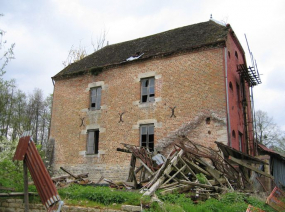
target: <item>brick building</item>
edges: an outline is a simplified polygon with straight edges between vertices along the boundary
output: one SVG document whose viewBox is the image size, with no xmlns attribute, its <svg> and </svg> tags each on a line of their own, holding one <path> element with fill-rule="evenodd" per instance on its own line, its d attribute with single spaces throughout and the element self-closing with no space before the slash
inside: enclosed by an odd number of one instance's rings
<svg viewBox="0 0 285 212">
<path fill-rule="evenodd" d="M 179 28 L 146 37 L 107 46 L 77 62 L 70 65 L 54 76 L 54 96 L 50 136 L 55 142 L 54 170 L 58 170 L 61 165 L 76 173 L 89 172 L 91 179 L 95 180 L 103 176 L 117 180 L 125 180 L 128 173 L 130 159 L 128 154 L 115 151 L 124 143 L 167 151 L 173 144 L 177 135 L 182 134 L 194 141 L 210 146 L 215 147 L 214 141 L 218 141 L 253 155 L 253 143 L 252 120 L 250 100 L 250 89 L 256 82 L 252 81 L 246 63 L 243 49 L 230 25 L 224 26 L 211 20 L 205 22 Z"/>
</svg>

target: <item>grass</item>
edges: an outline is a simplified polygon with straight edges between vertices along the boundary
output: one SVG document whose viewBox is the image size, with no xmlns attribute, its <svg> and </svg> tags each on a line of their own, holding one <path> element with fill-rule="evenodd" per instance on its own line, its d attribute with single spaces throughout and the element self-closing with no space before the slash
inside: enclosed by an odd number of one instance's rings
<svg viewBox="0 0 285 212">
<path fill-rule="evenodd" d="M 255 197 L 236 192 L 222 194 L 219 200 L 213 198 L 203 202 L 194 202 L 189 198 L 189 194 L 171 194 L 163 195 L 158 192 L 155 193 L 162 202 L 164 203 L 161 205 L 156 202 L 150 203 L 150 197 L 144 196 L 136 191 L 117 190 L 107 187 L 99 186 L 95 187 L 78 185 L 74 184 L 66 188 L 62 188 L 58 190 L 62 200 L 68 205 L 89 207 L 98 208 L 105 208 L 120 209 L 122 204 L 134 205 L 138 205 L 142 204 L 150 207 L 144 211 L 148 212 L 157 212 L 161 211 L 168 212 L 208 212 L 245 212 L 249 204 L 255 207 L 257 207 L 267 212 L 274 212 L 276 211 L 263 201 Z M 39 201 L 39 197 L 34 197 L 31 199 L 34 203 Z M 35 190 L 35 188 L 31 186 L 31 190 Z"/>
<path fill-rule="evenodd" d="M 73 185 L 64 189 L 59 189 L 59 194 L 66 204 L 77 205 L 92 206 L 92 207 L 96 206 L 100 207 L 111 206 L 116 208 L 123 204 L 136 205 L 140 205 L 140 199 L 142 195 L 137 192 L 133 192 L 122 190 L 118 190 L 112 189 L 108 187 L 103 187 L 99 186 L 95 187 L 89 186 Z"/>
<path fill-rule="evenodd" d="M 220 200 L 214 199 L 209 199 L 204 202 L 199 202 L 198 204 L 194 204 L 190 199 L 185 196 L 185 194 L 170 194 L 162 196 L 158 193 L 159 198 L 165 203 L 161 208 L 157 203 L 153 203 L 148 211 L 153 212 L 159 211 L 184 212 L 182 211 L 189 212 L 245 212 L 249 204 L 259 208 L 267 212 L 275 212 L 275 210 L 268 205 L 267 205 L 262 201 L 257 198 L 251 196 L 247 196 L 241 193 L 234 192 L 232 193 L 227 193 L 221 196 Z"/>
</svg>

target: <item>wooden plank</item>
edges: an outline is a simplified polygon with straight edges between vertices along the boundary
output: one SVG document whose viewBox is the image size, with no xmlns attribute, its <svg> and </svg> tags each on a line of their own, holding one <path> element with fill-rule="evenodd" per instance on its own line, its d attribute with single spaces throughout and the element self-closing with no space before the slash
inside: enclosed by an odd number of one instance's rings
<svg viewBox="0 0 285 212">
<path fill-rule="evenodd" d="M 179 156 L 180 162 L 181 160 L 183 164 L 186 165 L 187 169 L 190 171 L 193 176 L 196 176 L 194 172 L 188 165 L 181 156 Z"/>
<path fill-rule="evenodd" d="M 164 186 L 166 184 L 175 177 L 177 176 L 175 175 L 177 175 L 181 172 L 186 168 L 185 164 L 183 167 L 178 170 L 175 174 L 171 176 L 168 180 L 163 183 Z M 175 167 L 174 163 L 173 166 L 174 167 Z"/>
<path fill-rule="evenodd" d="M 0 193 L 0 197 L 4 197 L 17 196 L 23 196 L 26 194 L 23 192 L 13 192 L 9 193 Z M 38 195 L 38 193 L 36 192 L 28 192 L 29 195 Z"/>
<path fill-rule="evenodd" d="M 196 186 L 204 188 L 213 189 L 220 192 L 227 191 L 227 189 L 221 187 L 208 185 L 206 184 L 202 184 L 188 181 L 182 180 L 181 179 L 180 183 L 186 184 L 194 186 Z"/>
<path fill-rule="evenodd" d="M 155 175 L 154 174 L 150 168 L 140 159 L 138 157 L 138 159 L 141 163 L 151 175 Z"/>
<path fill-rule="evenodd" d="M 0 186 L 0 190 L 14 191 L 16 190 L 13 188 L 11 188 Z"/>
<path fill-rule="evenodd" d="M 179 185 L 179 186 L 167 189 L 164 190 L 160 192 L 162 195 L 173 193 L 179 192 L 178 193 L 189 191 L 188 190 L 193 186 L 189 185 Z"/>
<path fill-rule="evenodd" d="M 262 171 L 250 165 L 239 159 L 237 159 L 233 157 L 232 157 L 227 160 L 229 160 L 233 162 L 237 163 L 237 164 L 249 169 L 265 176 L 269 178 L 274 179 L 274 177 L 273 176 Z"/>
<path fill-rule="evenodd" d="M 69 172 L 65 169 L 62 167 L 59 168 L 71 176 L 76 179 L 83 179 L 80 177 L 76 176 Z"/>
<path fill-rule="evenodd" d="M 28 174 L 26 160 L 28 158 L 24 157 L 26 158 L 23 161 L 23 166 L 24 182 L 24 201 L 25 209 L 24 207 L 25 212 L 28 212 L 29 210 L 29 199 L 28 184 Z"/>
<path fill-rule="evenodd" d="M 184 157 L 185 162 L 186 162 L 194 169 L 198 172 L 200 172 L 208 176 L 211 176 L 209 173 L 197 165 L 193 162 L 185 158 Z"/>
<path fill-rule="evenodd" d="M 156 182 L 161 176 L 165 170 L 168 166 L 170 162 L 170 155 L 169 155 L 166 160 L 165 162 L 160 169 L 159 169 L 154 177 L 148 185 L 148 187 L 152 186 L 152 184 Z"/>
<path fill-rule="evenodd" d="M 166 177 L 163 175 L 150 187 L 151 188 L 142 195 L 152 195 L 160 186 L 164 181 Z M 169 174 L 172 170 L 172 164 L 176 165 L 178 162 L 178 157 L 179 155 L 182 156 L 184 152 L 181 148 L 177 156 L 173 157 L 170 163 L 167 167 L 164 172 L 164 174 Z"/>
<path fill-rule="evenodd" d="M 136 156 L 135 158 L 134 154 L 132 154 L 130 164 L 129 175 L 127 181 L 128 182 L 132 182 L 133 178 L 132 177 L 131 169 L 134 168 L 135 168 L 136 160 Z"/>
<path fill-rule="evenodd" d="M 132 175 L 132 178 L 134 182 L 134 188 L 137 189 L 137 185 L 138 185 L 136 178 L 135 171 L 134 172 L 134 167 L 131 167 L 130 171 Z"/>
<path fill-rule="evenodd" d="M 175 182 L 164 186 L 160 186 L 160 189 L 163 189 L 171 187 L 176 186 L 180 183 L 177 182 Z"/>
</svg>

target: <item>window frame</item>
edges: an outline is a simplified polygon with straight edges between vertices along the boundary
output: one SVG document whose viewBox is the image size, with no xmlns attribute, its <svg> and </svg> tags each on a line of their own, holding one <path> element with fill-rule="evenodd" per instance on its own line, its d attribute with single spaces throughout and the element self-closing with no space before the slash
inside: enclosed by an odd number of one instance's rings
<svg viewBox="0 0 285 212">
<path fill-rule="evenodd" d="M 140 80 L 141 84 L 140 88 L 141 90 L 140 99 L 140 103 L 144 103 L 153 102 L 155 101 L 155 78 L 153 75 L 153 77 L 141 78 Z M 147 86 L 143 86 L 146 84 L 147 82 Z"/>
<path fill-rule="evenodd" d="M 99 129 L 91 129 L 93 130 L 88 130 L 87 133 L 86 150 L 86 155 L 95 155 L 99 153 Z M 89 149 L 89 147 L 94 149 L 91 152 Z M 89 136 L 92 136 L 93 135 L 91 134 L 94 133 L 93 138 Z M 92 145 L 89 144 L 91 143 Z"/>
<path fill-rule="evenodd" d="M 142 124 L 144 125 L 140 125 L 140 147 L 144 147 L 150 151 L 154 151 L 154 124 Z M 143 135 L 145 135 L 145 141 L 143 141 Z M 145 130 L 147 131 L 143 132 L 145 128 Z"/>
<path fill-rule="evenodd" d="M 92 111 L 99 110 L 101 109 L 101 101 L 102 91 L 102 87 L 100 86 L 96 87 L 94 87 L 90 88 L 89 97 L 90 101 L 89 105 L 89 109 Z M 94 103 L 93 100 L 93 91 L 97 92 L 96 93 L 94 96 Z M 95 106 L 92 106 L 92 104 L 95 104 Z"/>
</svg>

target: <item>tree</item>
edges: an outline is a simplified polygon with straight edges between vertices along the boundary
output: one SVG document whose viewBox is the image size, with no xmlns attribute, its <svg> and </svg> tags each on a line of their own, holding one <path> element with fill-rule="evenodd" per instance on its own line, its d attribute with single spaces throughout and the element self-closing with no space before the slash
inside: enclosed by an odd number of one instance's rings
<svg viewBox="0 0 285 212">
<path fill-rule="evenodd" d="M 66 67 L 72 63 L 79 61 L 87 56 L 88 54 L 85 47 L 82 47 L 80 41 L 78 48 L 74 48 L 74 45 L 72 45 L 70 49 L 67 57 L 65 61 L 62 62 L 65 68 Z M 93 47 L 93 52 L 95 52 L 102 48 L 106 45 L 106 34 L 107 36 L 106 30 L 103 30 L 98 38 L 97 37 L 96 43 L 94 42 L 92 38 L 91 39 L 91 44 Z"/>
<path fill-rule="evenodd" d="M 65 61 L 62 62 L 62 63 L 64 66 L 65 67 L 71 64 L 72 63 L 76 62 L 82 59 L 87 56 L 87 53 L 85 47 L 82 47 L 80 42 L 78 48 L 74 48 L 73 44 L 70 49 L 68 55 Z"/>
<path fill-rule="evenodd" d="M 275 122 L 274 124 L 273 118 L 268 116 L 269 115 L 265 112 L 260 110 L 258 110 L 255 115 L 256 123 L 256 131 L 257 141 L 262 144 L 268 146 L 275 145 L 282 134 L 282 132 Z"/>
<path fill-rule="evenodd" d="M 5 40 L 3 40 L 5 33 L 5 31 L 1 29 L 0 30 L 0 83 L 3 81 L 2 77 L 5 73 L 4 69 L 8 64 L 11 59 L 14 59 L 14 54 L 13 50 L 15 46 L 15 43 L 11 44 L 11 45 L 6 51 L 5 46 L 7 43 L 7 41 Z M 2 14 L 0 14 L 0 17 L 4 15 Z"/>
</svg>

